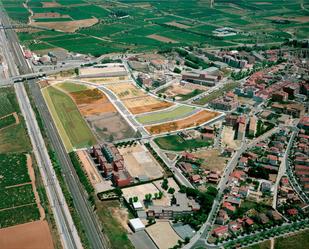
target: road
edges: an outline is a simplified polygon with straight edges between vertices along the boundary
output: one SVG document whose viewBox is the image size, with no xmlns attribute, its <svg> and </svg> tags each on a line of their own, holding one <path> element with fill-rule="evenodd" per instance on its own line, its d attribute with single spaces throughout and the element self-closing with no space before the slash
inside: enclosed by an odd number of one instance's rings
<svg viewBox="0 0 309 249">
<path fill-rule="evenodd" d="M 279 130 L 279 127 L 276 127 L 262 135 L 254 140 L 250 143 L 247 143 L 247 139 L 243 138 L 241 146 L 234 154 L 228 163 L 223 174 L 223 176 L 220 181 L 217 188 L 218 190 L 217 198 L 215 199 L 210 212 L 206 221 L 203 225 L 201 229 L 193 236 L 188 244 L 183 247 L 185 249 L 196 248 L 200 246 L 210 248 L 217 248 L 218 246 L 208 243 L 207 240 L 209 232 L 215 219 L 215 216 L 218 211 L 220 207 L 220 200 L 223 194 L 225 188 L 228 181 L 229 176 L 235 168 L 241 155 L 249 148 L 254 146 L 261 141 L 267 138 Z"/>
<path fill-rule="evenodd" d="M 78 212 L 81 221 L 89 241 L 92 248 L 102 249 L 103 248 L 108 248 L 106 239 L 103 235 L 98 220 L 89 204 L 86 194 L 77 176 L 73 166 L 56 129 L 50 114 L 44 100 L 38 85 L 31 81 L 30 89 L 33 94 L 34 99 L 46 127 L 48 136 L 62 167 L 63 176 L 71 193 L 75 207 Z M 15 84 L 16 93 L 22 109 L 31 138 L 34 144 L 34 148 L 40 168 L 46 167 L 46 170 L 53 170 L 45 145 L 35 117 L 23 84 Z M 60 188 L 51 188 L 55 184 L 47 184 L 47 191 L 57 190 L 61 192 L 54 195 L 59 205 L 54 205 L 55 211 L 55 219 L 63 229 L 59 229 L 61 237 L 64 238 L 64 245 L 68 245 L 64 248 L 82 248 L 79 237 L 74 235 L 76 231 L 75 227 L 69 212 L 63 212 L 66 206 L 64 199 Z M 16 35 L 14 31 L 10 29 L 6 29 L 7 46 L 8 45 L 13 56 L 6 58 L 9 65 L 16 69 L 14 76 L 31 73 L 32 71 L 24 57 Z M 1 23 L 5 26 L 9 26 L 9 21 L 5 13 L 0 8 L 0 13 Z M 49 183 L 51 179 L 58 180 L 55 177 L 46 179 L 46 182 Z M 59 213 L 63 214 L 61 217 Z"/>
</svg>

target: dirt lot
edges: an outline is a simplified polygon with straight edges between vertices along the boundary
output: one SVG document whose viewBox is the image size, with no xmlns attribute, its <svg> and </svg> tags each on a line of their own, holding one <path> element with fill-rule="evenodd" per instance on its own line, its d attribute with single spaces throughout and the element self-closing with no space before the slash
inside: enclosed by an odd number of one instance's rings
<svg viewBox="0 0 309 249">
<path fill-rule="evenodd" d="M 178 41 L 162 36 L 154 34 L 153 34 L 146 37 L 159 41 L 167 43 L 178 43 Z"/>
<path fill-rule="evenodd" d="M 234 136 L 235 132 L 232 127 L 226 126 L 223 128 L 222 135 L 222 141 L 223 145 L 227 146 L 227 147 L 235 149 L 239 147 L 239 141 L 234 140 Z"/>
<path fill-rule="evenodd" d="M 111 113 L 110 111 L 110 113 L 106 113 L 96 116 L 90 116 L 86 118 L 91 127 L 96 134 L 100 142 L 108 141 L 119 140 L 127 138 L 131 138 L 135 137 L 135 132 L 131 127 L 119 113 L 115 112 Z"/>
<path fill-rule="evenodd" d="M 53 243 L 47 221 L 34 221 L 36 222 L 31 222 L 7 228 L 0 229 L 0 248 L 3 249 L 43 249 L 41 248 L 48 249 L 53 249 Z"/>
<path fill-rule="evenodd" d="M 138 97 L 146 96 L 146 93 L 134 86 L 133 84 L 129 83 L 118 83 L 116 84 L 112 84 L 107 86 L 108 90 L 109 89 L 116 94 L 118 98 L 122 99 L 126 99 Z"/>
<path fill-rule="evenodd" d="M 119 148 L 119 150 L 120 154 L 124 156 L 125 165 L 131 176 L 135 177 L 143 175 L 147 176 L 150 179 L 155 179 L 163 176 L 163 170 L 161 167 L 152 156 L 150 152 L 148 151 L 144 145 L 138 144 L 137 145 L 129 147 L 123 148 Z"/>
<path fill-rule="evenodd" d="M 68 15 L 62 15 L 56 12 L 47 12 L 43 13 L 35 13 L 32 17 L 32 19 L 41 18 L 70 18 L 70 16 Z"/>
<path fill-rule="evenodd" d="M 88 89 L 88 90 L 76 92 L 71 92 L 70 94 L 74 100 L 78 107 L 82 115 L 86 116 L 86 117 L 94 115 L 98 115 L 106 113 L 112 113 L 110 112 L 117 113 L 116 109 L 113 105 L 108 99 L 104 93 L 97 89 Z"/>
<path fill-rule="evenodd" d="M 147 97 L 142 97 L 124 100 L 123 101 L 124 105 L 129 109 L 131 113 L 136 114 L 144 113 L 167 108 L 173 105 L 172 103 L 167 102 L 159 100 L 158 99 L 151 96 L 145 96 Z"/>
<path fill-rule="evenodd" d="M 164 123 L 164 124 L 149 126 L 145 126 L 146 130 L 152 134 L 157 134 L 174 131 L 178 130 L 197 126 L 202 124 L 214 118 L 220 114 L 216 112 L 212 112 L 205 110 L 203 110 L 199 112 L 184 119 L 177 121 Z"/>
<path fill-rule="evenodd" d="M 171 22 L 169 22 L 165 23 L 165 24 L 176 27 L 184 29 L 187 29 L 191 27 L 180 23 L 178 23 L 174 21 Z"/>
<path fill-rule="evenodd" d="M 224 169 L 226 164 L 225 161 L 228 159 L 225 157 L 220 156 L 220 151 L 216 149 L 211 149 L 209 150 L 205 150 L 194 153 L 193 154 L 197 157 L 203 159 L 204 161 L 201 166 L 203 168 L 207 170 L 218 171 L 223 172 Z"/>
<path fill-rule="evenodd" d="M 182 239 L 176 234 L 176 233 L 173 229 L 168 221 L 157 221 L 157 223 L 146 228 L 147 232 L 158 247 L 160 249 L 167 249 L 171 248 L 177 244 L 178 240 Z"/>
<path fill-rule="evenodd" d="M 118 77 L 112 77 L 96 78 L 83 78 L 83 81 L 87 81 L 93 83 L 97 85 L 114 84 L 119 83 L 119 81 L 125 81 L 129 80 L 128 76 L 122 76 Z"/>
<path fill-rule="evenodd" d="M 285 20 L 294 21 L 302 23 L 308 23 L 309 21 L 309 16 L 304 16 L 296 17 L 286 18 L 278 16 L 271 16 L 273 17 L 268 17 L 265 19 L 274 20 Z"/>
<path fill-rule="evenodd" d="M 98 22 L 98 19 L 96 18 L 90 18 L 92 19 L 87 19 L 71 21 L 57 22 L 35 22 L 30 24 L 33 26 L 47 27 L 45 28 L 60 30 L 64 32 L 70 32 L 72 33 L 79 29 L 79 28 L 88 27 L 92 26 Z"/>
<path fill-rule="evenodd" d="M 42 2 L 43 6 L 43 8 L 57 7 L 61 6 L 59 3 L 55 2 Z"/>
</svg>

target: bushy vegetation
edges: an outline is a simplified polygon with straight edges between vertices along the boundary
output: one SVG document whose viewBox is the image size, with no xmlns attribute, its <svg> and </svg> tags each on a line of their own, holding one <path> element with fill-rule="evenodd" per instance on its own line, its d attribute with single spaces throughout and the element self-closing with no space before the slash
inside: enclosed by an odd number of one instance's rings
<svg viewBox="0 0 309 249">
<path fill-rule="evenodd" d="M 8 115 L 10 116 L 7 116 L 3 118 L 0 119 L 0 129 L 4 128 L 5 127 L 9 126 L 15 123 L 16 121 L 14 116 L 12 115 Z"/>
</svg>

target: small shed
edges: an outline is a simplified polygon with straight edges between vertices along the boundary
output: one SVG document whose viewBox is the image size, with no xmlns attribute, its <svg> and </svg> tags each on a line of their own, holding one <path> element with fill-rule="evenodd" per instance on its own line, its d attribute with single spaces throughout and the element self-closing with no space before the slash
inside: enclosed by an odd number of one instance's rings
<svg viewBox="0 0 309 249">
<path fill-rule="evenodd" d="M 135 219 L 130 219 L 129 221 L 129 225 L 134 232 L 136 232 L 141 231 L 145 229 L 145 226 L 139 218 L 133 218 Z"/>
</svg>

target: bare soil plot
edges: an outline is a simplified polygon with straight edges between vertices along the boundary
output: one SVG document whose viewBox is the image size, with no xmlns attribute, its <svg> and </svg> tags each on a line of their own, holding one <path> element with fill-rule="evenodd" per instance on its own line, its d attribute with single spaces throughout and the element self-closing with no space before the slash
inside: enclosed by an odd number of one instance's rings
<svg viewBox="0 0 309 249">
<path fill-rule="evenodd" d="M 155 34 L 153 34 L 146 37 L 162 42 L 167 43 L 178 43 L 178 41 L 162 36 Z"/>
<path fill-rule="evenodd" d="M 146 130 L 152 134 L 157 134 L 174 131 L 188 128 L 197 126 L 202 124 L 214 118 L 220 114 L 218 113 L 205 110 L 203 110 L 191 116 L 178 121 L 168 122 L 163 124 L 150 126 L 145 126 Z"/>
<path fill-rule="evenodd" d="M 112 84 L 119 83 L 119 81 L 124 81 L 129 80 L 129 77 L 127 76 L 121 76 L 117 77 L 112 77 L 96 78 L 83 78 L 83 81 L 87 81 L 96 84 L 94 85 L 99 85 Z"/>
<path fill-rule="evenodd" d="M 116 94 L 118 98 L 123 99 L 133 98 L 138 97 L 146 96 L 146 92 L 145 94 L 143 91 L 132 84 L 130 83 L 119 83 L 117 84 L 113 84 L 106 86 L 109 89 Z"/>
<path fill-rule="evenodd" d="M 158 247 L 160 249 L 167 249 L 171 248 L 177 244 L 178 240 L 182 239 L 179 237 L 171 226 L 171 224 L 167 221 L 157 221 L 155 224 L 150 226 L 146 228 L 146 231 Z"/>
<path fill-rule="evenodd" d="M 123 148 L 118 148 L 121 155 L 123 155 L 124 159 L 125 165 L 131 176 L 135 177 L 140 176 L 146 176 L 150 179 L 155 179 L 163 176 L 163 170 L 161 167 L 144 145 L 138 144 L 129 147 Z"/>
<path fill-rule="evenodd" d="M 61 6 L 59 3 L 55 2 L 42 2 L 43 8 L 57 7 Z"/>
<path fill-rule="evenodd" d="M 70 18 L 70 16 L 68 15 L 62 15 L 56 12 L 47 12 L 43 13 L 35 13 L 32 17 L 32 19 L 47 18 Z"/>
<path fill-rule="evenodd" d="M 86 116 L 86 117 L 90 116 L 103 114 L 106 113 L 117 112 L 115 108 L 111 102 L 108 99 L 104 93 L 97 89 L 88 89 L 83 91 L 75 92 L 70 93 L 70 94 L 77 105 L 82 115 Z"/>
<path fill-rule="evenodd" d="M 80 28 L 88 27 L 92 26 L 98 22 L 98 19 L 96 18 L 91 18 L 89 19 L 77 20 L 73 21 L 55 22 L 37 22 L 31 23 L 32 26 L 36 26 L 45 27 L 51 29 L 60 30 L 64 32 L 69 32 L 73 33 L 74 32 Z"/>
<path fill-rule="evenodd" d="M 232 127 L 226 126 L 224 126 L 222 133 L 222 143 L 228 147 L 231 148 L 235 149 L 239 147 L 239 141 L 234 140 L 235 132 Z"/>
<path fill-rule="evenodd" d="M 124 105 L 129 109 L 131 113 L 136 114 L 137 114 L 154 111 L 167 108 L 175 104 L 172 103 L 163 101 L 162 101 L 158 99 L 151 96 L 145 96 L 147 97 L 142 97 L 124 100 L 123 101 Z"/>
<path fill-rule="evenodd" d="M 109 141 L 119 140 L 127 138 L 132 138 L 136 136 L 136 133 L 126 121 L 119 113 L 115 112 L 111 113 L 110 111 L 110 113 L 106 113 L 96 116 L 89 116 L 86 118 L 93 131 L 94 131 L 98 138 L 100 142 Z"/>
<path fill-rule="evenodd" d="M 223 171 L 225 167 L 227 158 L 222 156 L 221 155 L 220 151 L 216 149 L 212 149 L 208 150 L 205 150 L 194 153 L 192 154 L 197 157 L 204 160 L 204 161 L 201 165 L 202 168 L 208 170 L 214 171 L 218 171 L 223 172 Z"/>
<path fill-rule="evenodd" d="M 122 189 L 123 195 L 126 200 L 129 200 L 129 198 L 136 197 L 138 197 L 138 199 L 141 203 L 144 199 L 146 194 L 152 194 L 153 197 L 154 195 L 154 194 L 159 192 L 159 189 L 152 183 L 146 183 L 148 184 L 144 184 L 126 188 Z M 164 198 L 163 196 L 162 200 Z"/>
<path fill-rule="evenodd" d="M 47 221 L 37 221 L 14 226 L 8 228 L 0 229 L 0 248 L 3 249 L 43 249 L 41 248 L 48 249 L 52 249 L 54 248 L 51 234 L 48 225 Z"/>
<path fill-rule="evenodd" d="M 302 23 L 308 23 L 309 21 L 309 16 L 303 16 L 295 17 L 291 17 L 287 18 L 278 16 L 271 16 L 273 17 L 268 17 L 264 19 L 275 20 L 281 20 L 296 21 Z"/>
<path fill-rule="evenodd" d="M 187 29 L 191 27 L 180 23 L 178 23 L 174 21 L 171 22 L 169 22 L 165 23 L 165 24 L 176 27 L 184 29 Z"/>
</svg>

